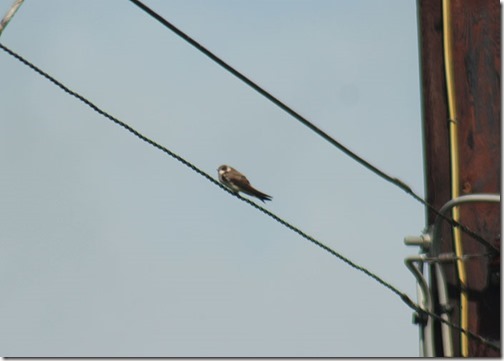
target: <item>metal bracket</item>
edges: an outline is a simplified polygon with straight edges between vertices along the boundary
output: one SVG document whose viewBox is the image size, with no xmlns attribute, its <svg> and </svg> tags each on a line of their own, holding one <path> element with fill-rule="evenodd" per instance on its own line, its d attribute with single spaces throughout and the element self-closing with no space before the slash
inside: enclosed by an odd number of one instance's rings
<svg viewBox="0 0 504 361">
<path fill-rule="evenodd" d="M 441 227 L 443 218 L 438 215 L 435 220 L 433 225 L 426 231 L 419 236 L 405 236 L 404 241 L 405 245 L 421 247 L 421 254 L 414 256 L 407 257 L 404 263 L 413 274 L 417 282 L 419 305 L 425 310 L 433 312 L 433 302 L 428 283 L 424 276 L 423 267 L 423 263 L 432 263 L 430 270 L 435 273 L 437 282 L 438 296 L 438 302 L 441 307 L 440 316 L 449 322 L 453 310 L 453 306 L 449 304 L 448 293 L 443 269 L 440 263 L 447 262 L 452 262 L 457 258 L 450 254 L 439 254 Z M 423 316 L 415 313 L 413 322 L 419 324 L 422 349 L 424 357 L 434 357 L 434 336 L 433 321 L 431 317 L 427 317 L 425 321 Z M 449 201 L 440 208 L 439 212 L 442 216 L 447 213 L 454 207 L 462 204 L 480 202 L 500 202 L 500 195 L 496 194 L 472 194 L 458 197 Z M 452 329 L 448 326 L 442 323 L 441 328 L 442 335 L 443 353 L 445 357 L 453 357 L 452 336 Z"/>
</svg>

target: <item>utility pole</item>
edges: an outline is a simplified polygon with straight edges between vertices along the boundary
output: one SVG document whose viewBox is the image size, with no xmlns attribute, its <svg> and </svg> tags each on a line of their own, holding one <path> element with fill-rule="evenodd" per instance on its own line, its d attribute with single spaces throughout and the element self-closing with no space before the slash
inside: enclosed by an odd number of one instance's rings
<svg viewBox="0 0 504 361">
<path fill-rule="evenodd" d="M 426 198 L 438 211 L 450 200 L 466 195 L 489 194 L 500 194 L 501 172 L 501 9 L 499 0 L 417 0 L 420 46 Z M 439 264 L 443 271 L 449 298 L 448 305 L 440 305 L 437 273 L 431 270 L 430 288 L 436 313 L 448 312 L 453 322 L 484 338 L 500 345 L 501 334 L 500 323 L 501 318 L 500 299 L 501 284 L 500 277 L 500 252 L 489 255 L 489 249 L 464 232 L 457 235 L 446 221 L 440 230 L 439 254 L 454 254 L 460 251 L 465 258 Z M 446 213 L 451 218 L 458 217 L 459 222 L 484 238 L 500 251 L 501 210 L 500 203 L 482 202 L 462 203 L 457 207 L 457 213 Z M 454 356 L 485 357 L 500 357 L 501 352 L 454 330 L 451 339 Z M 441 324 L 435 323 L 434 350 L 435 356 L 444 356 Z M 427 226 L 435 224 L 436 213 L 428 211 L 426 215 Z"/>
</svg>

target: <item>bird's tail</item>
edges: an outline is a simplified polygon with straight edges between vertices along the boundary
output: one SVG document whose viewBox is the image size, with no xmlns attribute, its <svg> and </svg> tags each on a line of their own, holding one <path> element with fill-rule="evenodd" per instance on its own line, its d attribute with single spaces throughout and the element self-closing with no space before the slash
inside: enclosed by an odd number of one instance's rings
<svg viewBox="0 0 504 361">
<path fill-rule="evenodd" d="M 271 201 L 272 199 L 272 197 L 266 194 L 261 192 L 254 189 L 256 193 L 256 194 L 253 195 L 255 196 L 263 202 L 265 203 L 265 201 Z"/>
<path fill-rule="evenodd" d="M 266 194 L 261 192 L 254 188 L 249 184 L 245 184 L 240 191 L 249 195 L 257 198 L 264 202 L 267 201 L 271 201 L 272 197 Z"/>
</svg>

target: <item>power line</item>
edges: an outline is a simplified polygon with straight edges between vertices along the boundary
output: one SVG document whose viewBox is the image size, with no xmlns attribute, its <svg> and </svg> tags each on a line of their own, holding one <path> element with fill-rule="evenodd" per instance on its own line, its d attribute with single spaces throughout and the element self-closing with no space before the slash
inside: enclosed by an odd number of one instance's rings
<svg viewBox="0 0 504 361">
<path fill-rule="evenodd" d="M 484 344 L 495 350 L 499 351 L 501 350 L 500 346 L 489 340 L 479 335 L 467 330 L 463 328 L 459 325 L 451 322 L 434 313 L 429 311 L 421 310 L 417 304 L 413 306 L 417 307 L 419 308 L 415 310 L 419 312 L 419 313 L 423 313 L 428 315 L 432 317 L 438 321 L 445 324 L 454 329 L 455 329 Z M 414 307 L 410 306 L 411 308 L 415 309 Z"/>
<path fill-rule="evenodd" d="M 10 8 L 0 22 L 0 35 L 1 35 L 3 31 L 7 26 L 10 21 L 17 11 L 22 4 L 24 0 L 15 0 L 13 4 L 12 4 Z"/>
<path fill-rule="evenodd" d="M 229 72 L 245 83 L 306 126 L 343 152 L 348 156 L 362 165 L 383 179 L 391 183 L 404 191 L 444 220 L 448 222 L 454 227 L 458 227 L 481 244 L 490 249 L 495 253 L 500 253 L 499 249 L 481 236 L 462 224 L 449 217 L 441 213 L 433 206 L 413 191 L 409 186 L 399 179 L 391 176 L 361 157 L 338 141 L 333 138 L 314 124 L 260 86 L 249 78 L 244 75 L 178 28 L 153 10 L 138 0 L 129 0 L 133 3 L 191 45 Z"/>
<path fill-rule="evenodd" d="M 290 224 L 268 210 L 258 205 L 246 198 L 241 197 L 230 190 L 205 172 L 175 153 L 163 146 L 157 143 L 117 118 L 109 114 L 81 95 L 73 91 L 51 76 L 2 44 L 0 42 L 0 47 L 5 51 L 57 86 L 67 93 L 81 101 L 101 115 L 112 121 L 116 124 L 124 128 L 137 137 L 174 158 L 205 178 L 222 189 L 254 207 L 272 218 L 281 224 L 337 257 L 350 266 L 364 273 L 402 298 L 407 296 L 396 288 L 373 273 L 349 260 L 349 259 L 313 238 L 298 228 Z"/>
<path fill-rule="evenodd" d="M 493 348 L 500 349 L 500 348 L 488 340 L 468 330 L 462 328 L 458 325 L 445 320 L 438 315 L 422 309 L 410 299 L 408 295 L 404 293 L 397 288 L 374 273 L 352 261 L 286 221 L 263 207 L 256 204 L 250 200 L 242 197 L 229 190 L 219 182 L 205 172 L 172 151 L 150 139 L 119 119 L 109 114 L 81 95 L 73 91 L 51 76 L 13 51 L 6 47 L 0 43 L 0 48 L 54 84 L 65 92 L 81 101 L 98 113 L 120 126 L 124 128 L 137 137 L 174 158 L 228 193 L 233 195 L 257 209 L 272 218 L 279 223 L 303 237 L 341 260 L 351 267 L 365 274 L 395 294 L 409 307 L 417 312 L 426 314 L 448 325 Z"/>
</svg>

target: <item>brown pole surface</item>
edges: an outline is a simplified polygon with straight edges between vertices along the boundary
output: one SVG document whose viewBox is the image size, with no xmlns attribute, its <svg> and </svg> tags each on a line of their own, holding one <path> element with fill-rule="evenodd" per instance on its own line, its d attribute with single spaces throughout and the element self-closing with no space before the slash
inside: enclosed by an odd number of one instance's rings
<svg viewBox="0 0 504 361">
<path fill-rule="evenodd" d="M 456 103 L 457 111 L 461 195 L 480 193 L 500 193 L 501 176 L 501 87 L 500 80 L 501 58 L 500 54 L 501 8 L 498 0 L 452 0 L 451 4 Z M 423 107 L 426 199 L 438 209 L 451 198 L 448 110 L 444 69 L 442 11 L 441 0 L 418 0 L 418 11 L 421 63 L 421 76 Z M 495 257 L 477 257 L 466 261 L 467 285 L 469 296 L 469 330 L 491 340 L 500 341 L 500 259 L 499 255 Z M 500 204 L 478 204 L 460 206 L 460 222 L 500 248 Z M 454 306 L 453 321 L 459 323 L 460 287 L 455 264 L 444 267 L 449 285 L 450 304 Z M 500 356 L 500 353 L 470 339 L 469 356 Z M 488 250 L 463 233 L 462 239 L 464 254 L 482 254 Z M 441 252 L 453 252 L 451 228 L 445 224 L 442 233 Z M 460 356 L 460 337 L 454 337 L 455 356 Z M 435 216 L 430 211 L 427 215 L 427 224 L 433 224 Z M 436 347 L 438 356 L 442 356 L 439 342 Z"/>
</svg>

